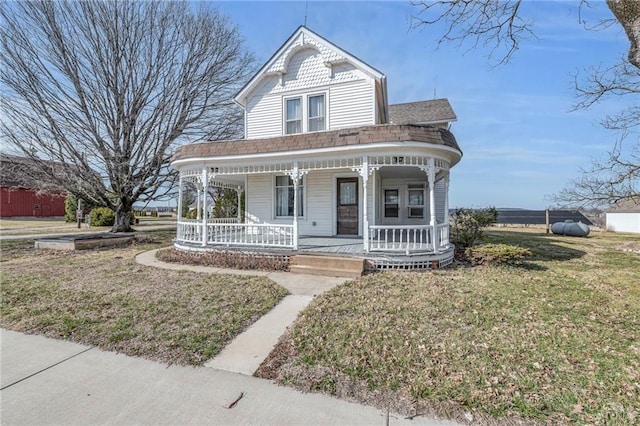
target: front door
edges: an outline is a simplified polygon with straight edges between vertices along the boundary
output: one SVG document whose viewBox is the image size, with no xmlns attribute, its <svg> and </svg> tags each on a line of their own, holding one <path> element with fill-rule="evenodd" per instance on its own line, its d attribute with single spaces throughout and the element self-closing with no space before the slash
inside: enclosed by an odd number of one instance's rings
<svg viewBox="0 0 640 426">
<path fill-rule="evenodd" d="M 342 235 L 358 235 L 358 177 L 351 178 L 337 178 L 337 234 Z"/>
</svg>

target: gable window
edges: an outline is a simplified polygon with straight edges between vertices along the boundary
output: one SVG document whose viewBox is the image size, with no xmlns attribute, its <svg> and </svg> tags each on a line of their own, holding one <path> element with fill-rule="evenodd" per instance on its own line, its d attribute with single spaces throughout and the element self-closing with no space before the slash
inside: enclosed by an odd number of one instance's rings
<svg viewBox="0 0 640 426">
<path fill-rule="evenodd" d="M 302 109 L 301 98 L 296 98 L 286 99 L 286 134 L 293 134 L 302 132 Z"/>
<path fill-rule="evenodd" d="M 288 176 L 276 176 L 276 217 L 294 217 L 294 187 L 292 178 Z M 304 179 L 301 178 L 298 188 L 298 211 L 297 216 L 302 217 L 304 212 L 303 205 L 303 191 Z"/>
<path fill-rule="evenodd" d="M 388 218 L 398 218 L 399 202 L 399 191 L 396 189 L 388 189 L 384 191 L 384 216 Z"/>
<path fill-rule="evenodd" d="M 425 201 L 424 185 L 420 184 L 408 184 L 408 217 L 411 218 L 423 218 L 424 216 Z"/>
<path fill-rule="evenodd" d="M 308 99 L 308 132 L 320 131 L 325 130 L 325 95 L 317 95 L 315 96 L 310 96 Z"/>
</svg>

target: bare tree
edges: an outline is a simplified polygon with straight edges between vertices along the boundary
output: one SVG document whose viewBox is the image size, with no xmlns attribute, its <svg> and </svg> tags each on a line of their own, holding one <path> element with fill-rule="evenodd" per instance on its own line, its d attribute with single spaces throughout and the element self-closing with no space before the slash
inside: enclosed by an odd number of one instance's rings
<svg viewBox="0 0 640 426">
<path fill-rule="evenodd" d="M 138 201 L 147 202 L 167 194 L 175 177 L 168 167 L 171 151 L 178 144 L 190 141 L 226 139 L 237 136 L 242 125 L 242 116 L 232 99 L 252 70 L 252 56 L 245 52 L 237 28 L 215 10 L 202 8 L 193 12 L 194 5 L 184 2 L 163 2 L 98 0 L 94 1 L 63 1 L 3 2 L 0 7 L 3 24 L 0 29 L 0 74 L 2 115 L 0 127 L 4 139 L 15 153 L 31 159 L 36 165 L 31 175 L 44 189 L 65 190 L 78 197 L 115 210 L 116 222 L 112 231 L 129 231 L 133 204 Z"/>
<path fill-rule="evenodd" d="M 579 17 L 587 29 L 596 29 L 621 24 L 630 42 L 627 57 L 614 66 L 595 68 L 575 77 L 577 101 L 574 109 L 584 109 L 610 97 L 628 97 L 632 99 L 631 105 L 617 114 L 605 117 L 602 123 L 605 128 L 620 132 L 614 146 L 604 159 L 594 160 L 590 168 L 584 169 L 580 178 L 570 182 L 567 188 L 552 196 L 552 200 L 565 205 L 600 207 L 626 200 L 640 201 L 640 146 L 637 132 L 640 125 L 640 106 L 633 101 L 640 92 L 640 0 L 607 0 L 606 4 L 614 17 L 605 17 L 590 27 Z M 506 64 L 517 50 L 521 41 L 526 38 L 535 37 L 533 19 L 521 17 L 522 1 L 480 0 L 441 0 L 437 1 L 417 1 L 412 3 L 419 9 L 413 21 L 414 27 L 444 24 L 444 32 L 439 43 L 453 41 L 460 45 L 467 41 L 472 42 L 472 48 L 482 46 L 490 49 L 490 57 L 499 64 Z M 578 10 L 579 16 L 585 7 L 591 7 L 588 0 L 580 0 Z"/>
</svg>

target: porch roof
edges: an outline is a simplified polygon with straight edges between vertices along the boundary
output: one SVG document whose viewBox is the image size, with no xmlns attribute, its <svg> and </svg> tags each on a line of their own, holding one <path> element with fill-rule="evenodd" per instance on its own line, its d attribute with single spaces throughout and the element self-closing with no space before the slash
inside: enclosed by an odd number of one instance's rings
<svg viewBox="0 0 640 426">
<path fill-rule="evenodd" d="M 231 140 L 191 144 L 180 147 L 173 156 L 172 162 L 198 158 L 223 157 L 285 152 L 362 145 L 374 145 L 378 143 L 399 142 L 419 142 L 449 147 L 461 153 L 458 145 L 452 133 L 446 129 L 430 126 L 385 124 L 318 132 L 287 135 L 267 138 Z"/>
</svg>

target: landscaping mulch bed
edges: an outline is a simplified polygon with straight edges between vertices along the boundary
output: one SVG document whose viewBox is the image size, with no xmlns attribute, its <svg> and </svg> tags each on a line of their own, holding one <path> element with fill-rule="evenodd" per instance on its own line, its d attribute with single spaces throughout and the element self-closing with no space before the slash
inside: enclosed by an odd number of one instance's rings
<svg viewBox="0 0 640 426">
<path fill-rule="evenodd" d="M 219 250 L 202 252 L 194 251 L 185 251 L 172 248 L 167 248 L 157 252 L 157 258 L 165 262 L 235 269 L 246 270 L 281 271 L 287 271 L 289 268 L 289 256 L 269 253 Z"/>
</svg>

